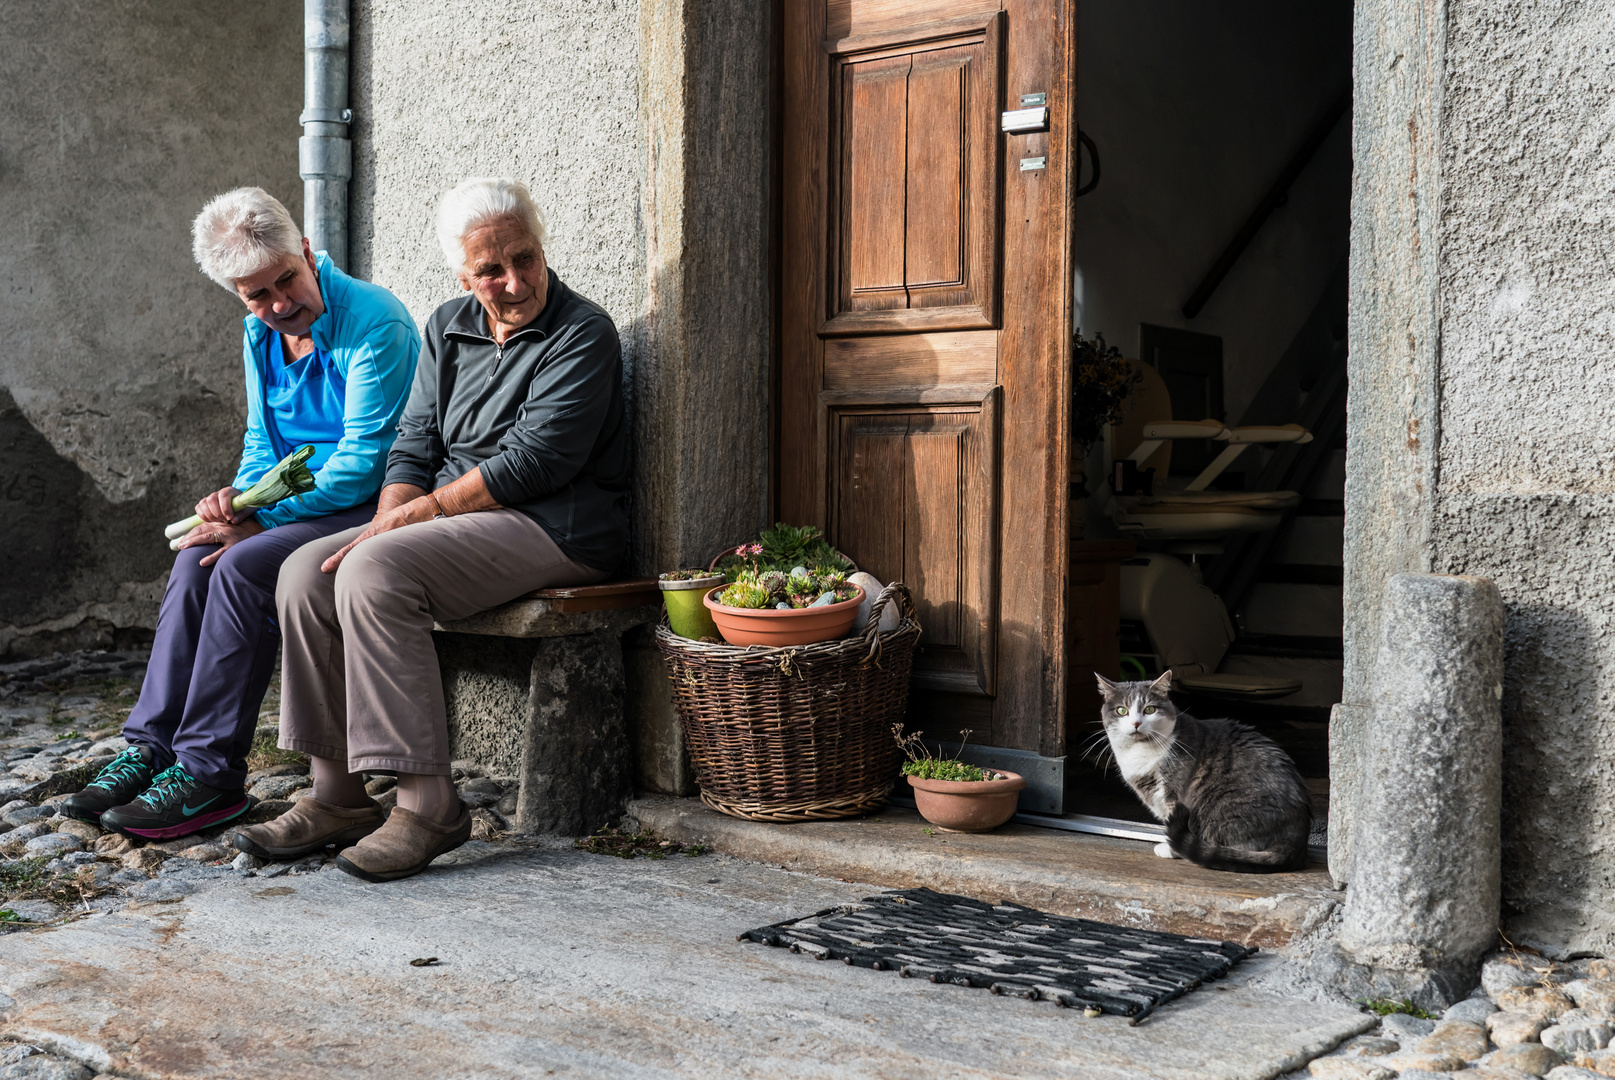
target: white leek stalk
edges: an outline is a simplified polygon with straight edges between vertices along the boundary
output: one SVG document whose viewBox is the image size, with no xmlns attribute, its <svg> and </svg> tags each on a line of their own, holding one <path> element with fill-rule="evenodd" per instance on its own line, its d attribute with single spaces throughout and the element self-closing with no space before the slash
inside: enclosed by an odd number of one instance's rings
<svg viewBox="0 0 1615 1080">
<path fill-rule="evenodd" d="M 286 498 L 313 490 L 316 479 L 305 463 L 315 452 L 313 445 L 305 445 L 294 451 L 265 473 L 263 477 L 247 491 L 239 494 L 232 500 L 232 508 L 237 511 L 249 508 L 262 508 L 271 506 Z M 171 539 L 170 549 L 178 550 L 179 540 L 204 521 L 199 514 L 168 525 L 164 534 Z"/>
</svg>

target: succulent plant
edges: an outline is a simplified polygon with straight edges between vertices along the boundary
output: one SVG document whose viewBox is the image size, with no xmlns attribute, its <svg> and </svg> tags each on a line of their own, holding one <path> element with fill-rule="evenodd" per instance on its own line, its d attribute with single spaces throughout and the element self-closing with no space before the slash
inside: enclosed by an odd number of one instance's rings
<svg viewBox="0 0 1615 1080">
<path fill-rule="evenodd" d="M 760 609 L 769 606 L 771 602 L 768 592 L 760 585 L 753 581 L 738 581 L 728 586 L 720 595 L 718 602 L 729 607 L 753 609 Z"/>
</svg>

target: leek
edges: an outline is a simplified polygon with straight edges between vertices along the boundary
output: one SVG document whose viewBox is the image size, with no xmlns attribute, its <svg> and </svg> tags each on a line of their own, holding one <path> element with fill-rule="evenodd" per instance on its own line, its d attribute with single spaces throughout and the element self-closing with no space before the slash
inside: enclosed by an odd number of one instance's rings
<svg viewBox="0 0 1615 1080">
<path fill-rule="evenodd" d="M 316 479 L 305 463 L 315 452 L 313 445 L 305 445 L 292 452 L 264 474 L 262 478 L 247 491 L 239 494 L 232 500 L 232 508 L 238 511 L 248 508 L 263 508 L 273 505 L 286 498 L 313 490 Z M 165 534 L 172 542 L 169 547 L 177 550 L 178 540 L 204 521 L 200 515 L 195 515 L 171 524 L 165 528 Z"/>
</svg>

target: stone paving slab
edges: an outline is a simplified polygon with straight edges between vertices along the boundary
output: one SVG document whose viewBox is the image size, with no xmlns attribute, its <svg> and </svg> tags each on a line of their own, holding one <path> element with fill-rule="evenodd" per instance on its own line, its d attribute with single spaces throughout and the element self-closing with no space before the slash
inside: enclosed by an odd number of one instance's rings
<svg viewBox="0 0 1615 1080">
<path fill-rule="evenodd" d="M 173 902 L 136 904 L 61 927 L 0 936 L 0 1032 L 127 1077 L 489 1078 L 564 1075 L 611 1078 L 785 1078 L 1082 1077 L 1086 1080 L 1263 1080 L 1299 1066 L 1375 1020 L 1344 1006 L 1288 999 L 1249 985 L 1275 957 L 1250 960 L 1230 979 L 1189 995 L 1136 1028 L 1117 1016 L 1092 1019 L 1058 1007 L 859 969 L 733 940 L 738 931 L 868 895 L 872 887 L 805 876 L 717 855 L 630 862 L 549 847 L 473 844 L 419 877 L 390 885 L 367 885 L 333 870 L 300 876 L 216 880 Z M 439 957 L 437 966 L 411 967 L 411 958 Z"/>
<path fill-rule="evenodd" d="M 629 808 L 650 831 L 673 840 L 701 843 L 742 858 L 831 877 L 874 882 L 890 887 L 921 887 L 987 899 L 1001 899 L 1050 912 L 1151 929 L 1210 936 L 1265 948 L 1279 947 L 1325 923 L 1343 898 L 1320 864 L 1302 872 L 1262 875 L 1219 872 L 1155 856 L 1149 844 L 1011 823 L 984 835 L 932 831 L 914 810 L 889 806 L 869 817 L 831 821 L 778 824 L 747 821 L 716 813 L 698 800 L 657 796 L 638 799 Z"/>
</svg>

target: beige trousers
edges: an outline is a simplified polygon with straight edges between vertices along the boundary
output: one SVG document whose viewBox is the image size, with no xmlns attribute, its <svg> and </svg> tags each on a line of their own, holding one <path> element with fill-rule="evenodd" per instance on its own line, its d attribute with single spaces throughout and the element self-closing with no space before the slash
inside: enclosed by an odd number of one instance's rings
<svg viewBox="0 0 1615 1080">
<path fill-rule="evenodd" d="M 279 575 L 276 600 L 283 638 L 282 707 L 279 746 L 316 756 L 347 761 L 350 771 L 378 770 L 443 775 L 451 771 L 443 685 L 431 633 L 434 622 L 460 619 L 541 588 L 593 583 L 609 575 L 569 560 L 540 525 L 520 512 L 502 509 L 438 519 L 379 534 L 352 549 L 334 574 L 321 572 L 321 563 L 364 531 L 358 527 L 303 545 L 286 560 Z"/>
</svg>

